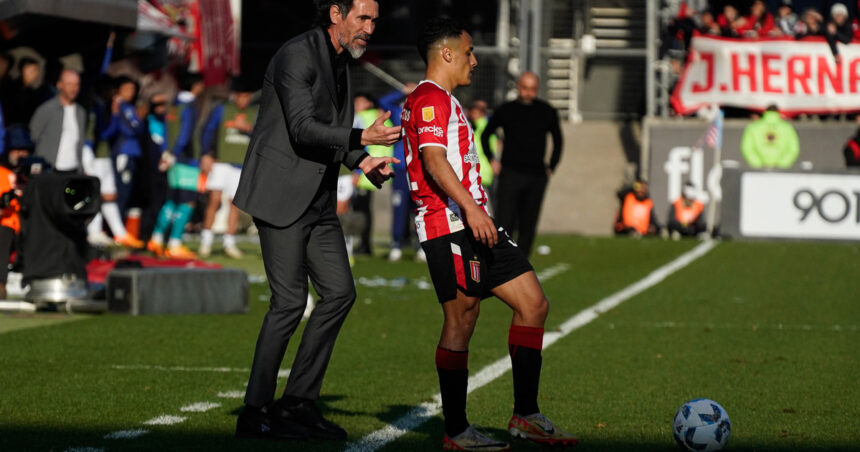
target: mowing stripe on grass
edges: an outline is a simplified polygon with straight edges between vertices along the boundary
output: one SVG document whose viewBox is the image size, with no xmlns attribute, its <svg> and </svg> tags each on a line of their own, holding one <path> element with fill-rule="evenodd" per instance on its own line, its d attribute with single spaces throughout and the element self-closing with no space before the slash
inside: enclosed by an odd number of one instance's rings
<svg viewBox="0 0 860 452">
<path fill-rule="evenodd" d="M 715 246 L 716 242 L 706 241 L 656 270 L 641 280 L 601 300 L 597 303 L 573 316 L 560 325 L 558 331 L 545 333 L 543 345 L 546 348 L 565 336 L 596 319 L 600 314 L 604 313 L 662 281 L 675 272 L 685 267 L 707 253 Z M 349 452 L 368 452 L 375 451 L 418 427 L 441 411 L 441 394 L 437 393 L 431 402 L 427 402 L 415 407 L 406 414 L 393 422 L 365 436 L 356 442 L 348 444 L 345 450 Z M 480 388 L 496 379 L 511 368 L 510 358 L 506 356 L 485 367 L 468 379 L 468 393 Z"/>
</svg>

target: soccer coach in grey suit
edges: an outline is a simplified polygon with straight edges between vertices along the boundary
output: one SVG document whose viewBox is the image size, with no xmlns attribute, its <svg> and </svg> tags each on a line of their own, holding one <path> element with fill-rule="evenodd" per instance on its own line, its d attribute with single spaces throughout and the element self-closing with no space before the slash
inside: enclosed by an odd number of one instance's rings
<svg viewBox="0 0 860 452">
<path fill-rule="evenodd" d="M 335 210 L 336 181 L 341 163 L 350 169 L 360 168 L 377 187 L 394 174 L 388 164 L 400 162 L 392 157 L 372 158 L 363 149 L 366 144 L 390 145 L 400 139 L 400 127 L 385 127 L 388 111 L 366 129 L 351 129 L 354 112 L 349 80 L 348 59 L 361 56 L 374 29 L 379 7 L 375 0 L 317 0 L 318 26 L 286 42 L 273 57 L 265 73 L 259 113 L 233 204 L 253 216 L 259 231 L 262 256 L 272 295 L 258 338 L 245 399 L 245 406 L 237 421 L 236 436 L 278 439 L 346 439 L 346 431 L 324 418 L 315 404 L 338 332 L 356 296 L 342 231 Z M 272 404 L 278 371 L 289 340 L 301 320 L 308 293 L 308 275 L 321 298 L 308 321 L 282 398 Z"/>
</svg>

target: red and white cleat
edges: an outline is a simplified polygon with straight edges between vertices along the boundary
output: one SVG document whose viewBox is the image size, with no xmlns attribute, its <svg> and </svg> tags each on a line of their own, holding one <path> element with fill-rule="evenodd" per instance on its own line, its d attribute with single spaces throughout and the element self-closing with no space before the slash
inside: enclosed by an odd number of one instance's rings
<svg viewBox="0 0 860 452">
<path fill-rule="evenodd" d="M 557 427 L 545 416 L 541 412 L 526 416 L 522 416 L 514 414 L 509 422 L 508 429 L 509 433 L 515 438 L 521 438 L 530 440 L 539 443 L 555 446 L 573 446 L 577 445 L 579 441 L 574 435 L 563 430 Z"/>
</svg>

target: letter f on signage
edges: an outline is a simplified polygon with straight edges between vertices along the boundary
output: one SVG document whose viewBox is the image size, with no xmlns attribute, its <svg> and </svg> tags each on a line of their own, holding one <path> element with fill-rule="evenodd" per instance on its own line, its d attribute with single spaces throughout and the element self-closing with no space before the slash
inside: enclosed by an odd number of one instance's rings
<svg viewBox="0 0 860 452">
<path fill-rule="evenodd" d="M 680 196 L 682 187 L 683 176 L 690 172 L 690 167 L 689 160 L 692 154 L 692 149 L 689 147 L 676 147 L 671 149 L 668 155 L 667 160 L 664 164 L 664 170 L 668 176 L 668 201 L 673 201 Z"/>
</svg>

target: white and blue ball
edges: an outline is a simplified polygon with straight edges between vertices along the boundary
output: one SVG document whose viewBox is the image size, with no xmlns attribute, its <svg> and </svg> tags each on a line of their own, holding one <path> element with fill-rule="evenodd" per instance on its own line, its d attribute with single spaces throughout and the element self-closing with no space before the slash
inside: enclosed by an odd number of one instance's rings
<svg viewBox="0 0 860 452">
<path fill-rule="evenodd" d="M 683 448 L 690 451 L 705 452 L 720 451 L 725 447 L 729 440 L 731 433 L 731 424 L 728 414 L 722 406 L 710 399 L 695 399 L 685 403 L 680 407 L 675 416 L 673 426 L 673 431 L 675 439 Z"/>
</svg>

